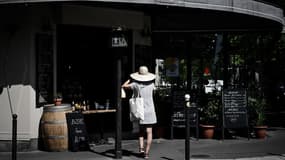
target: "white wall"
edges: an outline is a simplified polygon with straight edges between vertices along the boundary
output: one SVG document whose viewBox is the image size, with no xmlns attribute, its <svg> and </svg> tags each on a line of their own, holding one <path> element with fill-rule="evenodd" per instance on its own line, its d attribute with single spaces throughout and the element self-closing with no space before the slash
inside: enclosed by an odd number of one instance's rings
<svg viewBox="0 0 285 160">
<path fill-rule="evenodd" d="M 1 52 L 1 82 L 5 85 L 0 96 L 0 106 L 1 110 L 0 115 L 0 140 L 4 140 L 11 139 L 11 135 L 12 127 L 11 129 L 12 119 L 11 112 L 8 94 L 8 89 L 9 89 L 11 104 L 13 113 L 18 115 L 18 139 L 23 140 L 33 138 L 37 138 L 38 134 L 39 114 L 41 114 L 41 109 L 36 109 L 35 104 L 35 91 L 33 83 L 35 77 L 34 73 L 34 53 L 30 47 L 32 42 L 30 35 L 30 31 L 26 30 L 17 30 L 13 36 L 1 36 L 1 46 L 5 48 L 3 52 Z M 7 84 L 11 85 L 7 89 Z"/>
<path fill-rule="evenodd" d="M 42 112 L 42 108 L 36 108 L 35 83 L 35 70 L 36 72 L 35 63 L 35 33 L 41 32 L 41 25 L 43 20 L 48 14 L 50 9 L 44 8 L 32 8 L 28 6 L 24 6 L 20 7 L 6 8 L 0 10 L 0 19 L 2 20 L 0 24 L 0 65 L 0 82 L 2 90 L 0 93 L 0 140 L 10 140 L 12 137 L 12 118 L 8 95 L 7 84 L 10 84 L 9 90 L 13 112 L 18 115 L 18 122 L 17 126 L 18 136 L 17 135 L 18 140 L 29 140 L 34 138 L 38 138 L 38 132 L 40 119 Z"/>
</svg>

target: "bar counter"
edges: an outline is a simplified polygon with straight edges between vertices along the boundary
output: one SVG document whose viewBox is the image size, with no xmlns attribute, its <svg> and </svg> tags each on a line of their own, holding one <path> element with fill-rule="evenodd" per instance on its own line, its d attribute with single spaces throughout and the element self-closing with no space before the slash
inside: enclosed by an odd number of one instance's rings
<svg viewBox="0 0 285 160">
<path fill-rule="evenodd" d="M 97 110 L 88 110 L 82 111 L 82 114 L 90 114 L 101 113 L 105 113 L 116 112 L 116 109 L 99 109 Z"/>
</svg>

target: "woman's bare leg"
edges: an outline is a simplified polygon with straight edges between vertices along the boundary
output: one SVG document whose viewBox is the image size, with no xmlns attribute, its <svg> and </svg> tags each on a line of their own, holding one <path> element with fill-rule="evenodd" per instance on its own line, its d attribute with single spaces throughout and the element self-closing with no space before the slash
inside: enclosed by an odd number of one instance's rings
<svg viewBox="0 0 285 160">
<path fill-rule="evenodd" d="M 153 127 L 150 126 L 146 127 L 147 138 L 146 145 L 146 151 L 145 149 L 146 154 L 149 154 L 150 149 L 152 142 L 152 128 Z"/>
<path fill-rule="evenodd" d="M 139 136 L 139 152 L 144 152 L 144 134 L 145 130 L 144 127 L 140 127 Z"/>
</svg>

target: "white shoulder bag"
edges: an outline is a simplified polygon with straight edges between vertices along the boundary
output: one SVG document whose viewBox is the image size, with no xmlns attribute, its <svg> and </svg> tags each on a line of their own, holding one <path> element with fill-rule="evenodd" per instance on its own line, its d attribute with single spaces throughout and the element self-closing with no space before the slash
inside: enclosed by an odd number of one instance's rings
<svg viewBox="0 0 285 160">
<path fill-rule="evenodd" d="M 144 120 L 144 101 L 140 94 L 140 92 L 138 89 L 138 93 L 136 98 L 133 92 L 133 94 L 131 98 L 129 99 L 130 113 L 130 119 L 131 121 L 140 120 Z"/>
</svg>

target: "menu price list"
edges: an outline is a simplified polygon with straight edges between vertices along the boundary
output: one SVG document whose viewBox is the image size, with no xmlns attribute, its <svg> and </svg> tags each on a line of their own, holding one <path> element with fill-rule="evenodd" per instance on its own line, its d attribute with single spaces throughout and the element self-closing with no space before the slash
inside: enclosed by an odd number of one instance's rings
<svg viewBox="0 0 285 160">
<path fill-rule="evenodd" d="M 247 101 L 246 90 L 244 89 L 228 89 L 223 91 L 223 100 L 224 114 L 223 112 L 224 118 L 224 126 L 228 128 L 239 128 L 246 127 L 248 126 L 247 117 Z"/>
<path fill-rule="evenodd" d="M 66 113 L 66 117 L 68 126 L 69 147 L 70 150 L 73 151 L 81 151 L 88 150 L 89 146 L 88 140 L 88 136 L 85 123 L 83 114 L 79 112 L 73 112 L 71 113 Z"/>
</svg>

